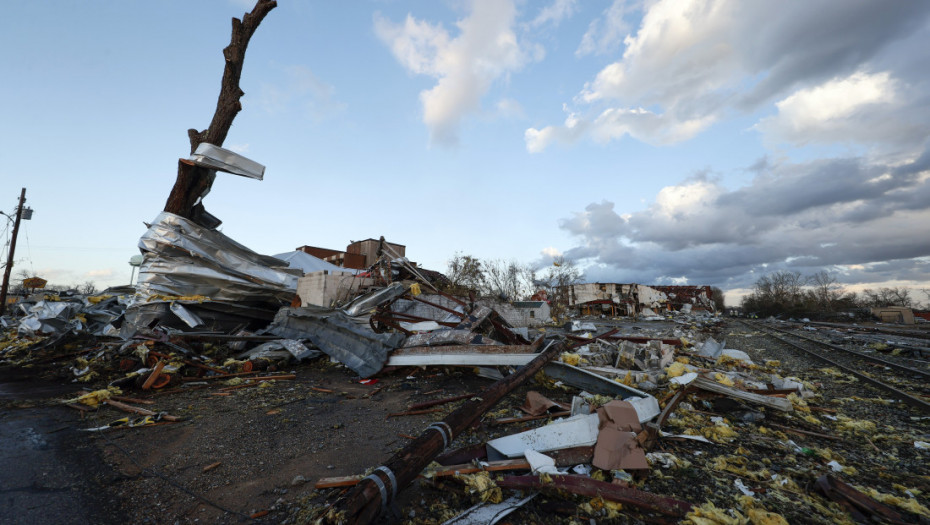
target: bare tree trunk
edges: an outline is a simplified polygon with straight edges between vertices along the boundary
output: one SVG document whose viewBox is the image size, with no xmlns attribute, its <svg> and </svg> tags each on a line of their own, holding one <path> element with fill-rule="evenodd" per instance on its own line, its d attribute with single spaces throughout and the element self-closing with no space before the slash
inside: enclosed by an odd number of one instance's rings
<svg viewBox="0 0 930 525">
<path fill-rule="evenodd" d="M 230 44 L 223 50 L 225 65 L 217 107 L 209 128 L 199 132 L 194 129 L 188 130 L 192 153 L 200 143 L 208 143 L 218 146 L 222 146 L 235 117 L 242 108 L 239 100 L 244 93 L 239 86 L 245 54 L 250 39 L 263 19 L 278 4 L 273 0 L 258 0 L 252 11 L 244 15 L 242 20 L 232 18 L 232 32 Z M 164 210 L 191 219 L 192 210 L 198 198 L 212 186 L 213 176 L 209 170 L 192 164 L 182 159 L 179 163 L 177 178 L 166 203 Z"/>
</svg>

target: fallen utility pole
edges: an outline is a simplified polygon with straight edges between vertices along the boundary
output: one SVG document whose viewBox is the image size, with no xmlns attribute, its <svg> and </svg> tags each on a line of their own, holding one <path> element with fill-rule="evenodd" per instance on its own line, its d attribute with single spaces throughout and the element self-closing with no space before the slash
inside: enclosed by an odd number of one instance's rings
<svg viewBox="0 0 930 525">
<path fill-rule="evenodd" d="M 324 519 L 331 523 L 366 524 L 373 522 L 395 499 L 399 491 L 411 483 L 436 456 L 452 443 L 455 437 L 467 429 L 511 391 L 541 370 L 543 366 L 566 349 L 562 342 L 552 343 L 536 358 L 509 376 L 498 381 L 453 412 L 442 421 L 431 424 L 416 440 L 411 442 L 382 466 L 375 469 L 373 474 L 363 479 L 344 497 L 335 502 Z"/>
<path fill-rule="evenodd" d="M 14 255 L 18 233 L 25 204 L 26 188 L 22 188 L 19 205 L 17 209 L 8 255 L 8 258 L 4 272 L 2 284 L 2 288 L 0 288 L 0 316 L 5 312 L 9 282 L 14 260 Z"/>
</svg>

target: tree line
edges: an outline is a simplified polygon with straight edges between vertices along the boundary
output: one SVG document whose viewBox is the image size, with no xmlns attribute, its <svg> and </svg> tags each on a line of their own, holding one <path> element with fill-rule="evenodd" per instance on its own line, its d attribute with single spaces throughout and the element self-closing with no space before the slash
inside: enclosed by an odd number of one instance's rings
<svg viewBox="0 0 930 525">
<path fill-rule="evenodd" d="M 561 256 L 553 260 L 552 265 L 540 270 L 515 260 L 493 259 L 480 259 L 474 256 L 457 252 L 448 262 L 446 276 L 449 280 L 448 292 L 459 295 L 470 295 L 500 299 L 506 301 L 528 300 L 538 292 L 544 291 L 555 316 L 567 306 L 566 286 L 579 283 L 584 279 L 583 273 L 574 262 Z"/>
<path fill-rule="evenodd" d="M 911 290 L 903 287 L 886 287 L 875 289 L 867 288 L 858 293 L 848 291 L 839 283 L 834 274 L 823 271 L 805 277 L 799 272 L 782 270 L 764 276 L 757 280 L 751 293 L 743 298 L 741 306 L 745 313 L 754 313 L 761 316 L 830 316 L 838 312 L 846 312 L 874 307 L 900 306 L 917 308 L 921 306 L 918 300 L 911 295 Z M 921 290 L 930 300 L 930 288 Z"/>
</svg>

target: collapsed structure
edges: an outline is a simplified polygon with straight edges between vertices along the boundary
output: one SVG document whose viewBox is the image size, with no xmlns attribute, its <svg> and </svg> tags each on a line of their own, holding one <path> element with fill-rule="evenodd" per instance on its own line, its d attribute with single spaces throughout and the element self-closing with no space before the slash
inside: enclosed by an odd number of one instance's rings
<svg viewBox="0 0 930 525">
<path fill-rule="evenodd" d="M 711 287 L 707 286 L 680 286 L 607 283 L 570 284 L 558 290 L 558 294 L 566 296 L 568 306 L 583 315 L 633 316 L 640 315 L 653 316 L 668 312 L 679 312 L 683 313 L 700 312 L 716 313 Z"/>
</svg>

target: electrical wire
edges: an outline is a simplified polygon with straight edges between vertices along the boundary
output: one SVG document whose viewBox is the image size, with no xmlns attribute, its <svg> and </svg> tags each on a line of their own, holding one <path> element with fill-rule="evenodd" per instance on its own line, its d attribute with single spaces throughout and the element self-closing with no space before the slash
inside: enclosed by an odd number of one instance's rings
<svg viewBox="0 0 930 525">
<path fill-rule="evenodd" d="M 30 270 L 30 275 L 34 277 L 36 274 L 34 267 L 31 251 L 31 247 L 29 241 L 28 228 L 23 228 L 25 238 L 26 242 L 26 251 L 27 253 L 26 260 L 28 263 Z"/>
</svg>

